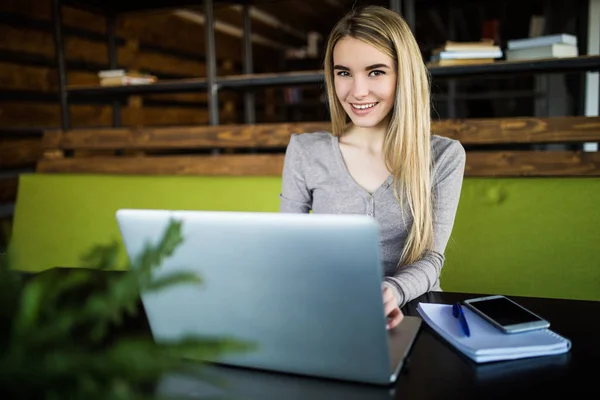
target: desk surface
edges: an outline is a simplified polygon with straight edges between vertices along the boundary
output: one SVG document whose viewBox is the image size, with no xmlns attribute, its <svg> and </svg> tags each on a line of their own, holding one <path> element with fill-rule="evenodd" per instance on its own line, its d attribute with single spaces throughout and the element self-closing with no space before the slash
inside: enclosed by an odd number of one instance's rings
<svg viewBox="0 0 600 400">
<path fill-rule="evenodd" d="M 398 399 L 497 398 L 509 399 L 519 394 L 555 397 L 560 394 L 567 395 L 591 393 L 596 392 L 598 376 L 600 372 L 600 339 L 599 330 L 600 302 L 511 297 L 525 306 L 550 320 L 552 330 L 570 339 L 573 345 L 571 351 L 567 354 L 487 364 L 476 364 L 456 351 L 424 323 L 405 368 L 394 386 L 387 388 L 240 369 L 220 367 L 214 370 L 216 374 L 226 379 L 229 385 L 227 389 L 216 389 L 204 383 L 174 375 L 165 378 L 156 386 L 159 393 L 178 394 L 198 399 L 206 395 L 232 394 L 234 398 L 257 399 L 279 398 L 294 399 Z M 427 293 L 404 307 L 404 314 L 418 316 L 416 307 L 419 302 L 450 303 L 479 295 L 451 293 Z"/>
</svg>

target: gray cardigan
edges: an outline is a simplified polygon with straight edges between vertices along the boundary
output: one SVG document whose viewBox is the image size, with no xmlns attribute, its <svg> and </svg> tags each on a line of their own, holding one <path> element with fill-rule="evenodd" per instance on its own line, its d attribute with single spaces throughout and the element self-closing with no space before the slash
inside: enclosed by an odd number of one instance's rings
<svg viewBox="0 0 600 400">
<path fill-rule="evenodd" d="M 280 211 L 288 213 L 330 213 L 365 214 L 377 219 L 381 234 L 381 257 L 384 269 L 384 284 L 392 288 L 400 307 L 427 291 L 441 291 L 439 279 L 444 260 L 444 252 L 452 230 L 461 190 L 465 165 L 465 152 L 460 142 L 448 138 L 432 135 L 431 139 L 434 160 L 433 181 L 434 207 L 434 249 L 415 263 L 398 268 L 397 265 L 412 222 L 412 217 L 407 209 L 402 210 L 394 195 L 391 175 L 375 192 L 370 193 L 356 183 L 346 168 L 339 146 L 338 137 L 326 132 L 292 134 L 286 153 L 282 178 L 282 188 L 280 196 Z"/>
</svg>

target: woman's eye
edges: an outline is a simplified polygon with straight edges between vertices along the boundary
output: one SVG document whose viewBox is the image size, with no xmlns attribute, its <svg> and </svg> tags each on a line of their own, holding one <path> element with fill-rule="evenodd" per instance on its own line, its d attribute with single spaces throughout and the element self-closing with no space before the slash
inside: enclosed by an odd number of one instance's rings
<svg viewBox="0 0 600 400">
<path fill-rule="evenodd" d="M 369 75 L 372 76 L 376 76 L 385 75 L 385 72 L 383 71 L 378 70 L 374 70 L 372 71 L 371 71 Z"/>
<path fill-rule="evenodd" d="M 340 76 L 344 77 L 349 76 L 349 73 L 346 71 L 338 71 L 337 75 Z"/>
</svg>

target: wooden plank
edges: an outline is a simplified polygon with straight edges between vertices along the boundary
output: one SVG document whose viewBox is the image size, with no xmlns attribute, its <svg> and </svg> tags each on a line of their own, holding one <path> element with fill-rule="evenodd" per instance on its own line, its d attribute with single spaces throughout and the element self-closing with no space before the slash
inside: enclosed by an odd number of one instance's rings
<svg viewBox="0 0 600 400">
<path fill-rule="evenodd" d="M 117 58 L 120 66 L 131 69 L 146 70 L 155 73 L 173 74 L 192 77 L 199 77 L 206 76 L 206 63 L 153 52 L 141 51 L 134 46 L 125 46 L 118 46 Z M 54 46 L 52 33 L 0 25 L 0 50 L 23 52 L 43 55 L 47 57 L 54 57 Z M 81 61 L 104 64 L 108 64 L 108 52 L 106 43 L 94 41 L 76 37 L 66 36 L 64 41 L 65 51 L 65 57 L 67 61 Z M 92 84 L 98 83 L 96 79 Z"/>
<path fill-rule="evenodd" d="M 0 25 L 0 51 L 4 50 L 17 51 L 34 54 L 41 54 L 47 57 L 53 57 L 54 53 L 54 44 L 52 35 L 40 31 L 20 29 L 4 25 Z"/>
<path fill-rule="evenodd" d="M 240 155 L 194 156 L 132 157 L 113 157 L 69 158 L 50 160 L 40 160 L 37 167 L 37 172 L 52 173 L 96 173 L 119 174 L 160 175 L 198 175 L 221 176 L 281 176 L 284 154 L 269 155 Z M 600 176 L 600 153 L 562 152 L 542 152 L 525 151 L 521 152 L 468 152 L 465 171 L 465 176 L 471 177 L 566 176 Z"/>
<path fill-rule="evenodd" d="M 98 149 L 125 148 L 136 149 L 165 148 L 248 147 L 286 147 L 291 133 L 300 133 L 330 130 L 330 124 L 326 122 L 309 122 L 305 123 L 278 123 L 251 125 L 187 126 L 151 128 L 79 130 L 64 133 L 60 139 L 54 138 L 52 145 L 67 148 Z M 600 141 L 600 117 L 562 117 L 558 118 L 510 118 L 459 120 L 448 120 L 432 123 L 432 130 L 437 134 L 460 140 L 463 145 L 471 145 L 519 143 L 544 143 Z"/>
<path fill-rule="evenodd" d="M 16 175 L 15 177 L 3 178 L 0 179 L 0 203 L 10 203 L 16 200 L 18 185 L 18 178 Z"/>
<path fill-rule="evenodd" d="M 35 0 L 2 0 L 0 8 L 3 11 L 23 15 L 42 20 L 50 20 L 52 17 L 51 6 L 51 2 Z M 84 28 L 99 33 L 104 33 L 106 26 L 105 19 L 101 17 L 80 9 L 67 6 L 62 6 L 62 13 L 63 21 L 66 25 Z"/>
<path fill-rule="evenodd" d="M 31 66 L 26 66 L 12 63 L 0 62 L 0 90 L 35 90 L 45 92 L 51 90 L 50 80 L 50 76 L 49 76 L 51 69 L 47 68 Z M 90 79 L 81 81 L 84 82 L 93 83 L 94 81 Z"/>
<path fill-rule="evenodd" d="M 58 75 L 56 69 L 52 68 L 36 66 L 30 66 L 7 62 L 0 62 L 0 89 L 46 93 L 54 93 L 58 92 Z M 149 99 L 195 103 L 201 102 L 207 104 L 208 98 L 206 91 L 198 93 L 178 93 L 149 95 L 144 97 Z M 98 85 L 98 77 L 96 73 L 71 70 L 67 72 L 67 80 L 71 86 L 87 86 Z M 218 94 L 220 102 L 235 101 L 241 96 L 238 93 L 229 91 Z"/>
<path fill-rule="evenodd" d="M 514 151 L 510 152 L 467 152 L 465 176 L 476 177 L 487 177 L 542 176 L 546 177 L 553 176 L 600 176 L 600 153 L 596 152 L 552 151 Z"/>
<path fill-rule="evenodd" d="M 38 92 L 57 92 L 59 87 L 57 78 L 58 74 L 55 68 L 25 65 L 7 62 L 0 62 L 0 89 L 17 90 L 24 90 Z M 67 71 L 67 80 L 70 84 L 79 85 L 98 85 L 98 80 L 97 73 L 80 71 Z"/>
<path fill-rule="evenodd" d="M 205 48 L 204 30 L 197 24 L 175 16 L 170 13 L 157 13 L 153 14 L 144 13 L 140 15 L 125 15 L 116 20 L 116 34 L 126 39 L 137 40 L 201 56 Z M 35 0 L 3 0 L 0 4 L 0 10 L 17 14 L 25 15 L 29 17 L 46 21 L 51 20 L 51 2 Z M 63 5 L 62 9 L 64 26 L 89 30 L 98 33 L 104 33 L 106 28 L 105 18 L 91 13 Z M 242 59 L 241 39 L 215 31 L 216 48 L 217 58 L 232 58 L 240 63 Z M 256 58 L 257 64 L 264 60 L 268 63 L 269 58 Z M 272 58 L 277 53 L 271 50 L 269 54 Z"/>
<path fill-rule="evenodd" d="M 171 107 L 159 109 L 152 107 L 135 108 L 131 107 L 125 107 L 121 109 L 123 125 L 128 126 L 151 125 L 196 124 L 200 125 L 208 123 L 208 111 L 204 109 L 196 109 L 189 107 L 183 107 L 175 108 Z M 0 103 L 0 125 L 7 127 L 60 127 L 60 104 L 17 102 L 9 103 Z M 70 105 L 72 128 L 79 128 L 89 126 L 112 126 L 112 106 L 87 105 Z M 221 111 L 222 120 L 233 117 Z"/>
<path fill-rule="evenodd" d="M 284 154 L 276 155 L 248 155 L 186 156 L 142 157 L 105 157 L 83 158 L 69 158 L 50 160 L 40 160 L 37 166 L 37 172 L 50 173 L 95 173 L 118 174 L 151 175 L 197 175 L 220 176 L 280 176 L 283 166 Z"/>
<path fill-rule="evenodd" d="M 432 124 L 432 130 L 435 134 L 459 140 L 464 145 L 504 144 L 509 143 L 546 143 L 600 141 L 600 117 L 568 116 L 566 117 L 536 118 L 504 118 L 447 120 L 437 121 Z"/>
<path fill-rule="evenodd" d="M 269 2 L 260 2 L 252 6 L 285 22 L 298 31 L 305 32 L 312 29 L 319 31 L 320 29 L 314 15 L 310 16 L 306 15 L 306 10 L 300 10 L 298 6 L 300 2 L 283 2 L 273 1 Z M 321 11 L 328 6 L 322 2 L 317 8 L 317 12 Z M 343 13 L 338 13 L 338 18 L 342 17 Z M 293 18 L 289 17 L 293 14 Z"/>
<path fill-rule="evenodd" d="M 193 53 L 203 53 L 205 49 L 205 39 L 204 30 L 202 26 L 169 13 L 145 13 L 141 15 L 129 15 L 118 19 L 116 32 L 121 37 L 134 38 L 146 43 L 155 43 L 167 47 Z M 238 38 L 227 35 L 219 31 L 214 31 L 216 45 L 215 51 L 217 59 L 231 59 L 237 62 L 242 62 L 242 41 Z M 255 58 L 256 64 L 267 63 L 266 59 Z M 270 51 L 271 57 L 275 56 L 276 52 Z"/>
<path fill-rule="evenodd" d="M 0 168 L 9 168 L 29 166 L 35 165 L 35 164 L 42 154 L 42 140 L 38 138 L 30 138 L 26 139 L 0 139 Z"/>
<path fill-rule="evenodd" d="M 260 148 L 287 147 L 291 133 L 313 132 L 329 128 L 329 123 L 314 122 L 316 123 L 294 123 L 243 125 L 196 126 L 158 128 L 104 129 L 48 132 L 44 148 L 82 149 L 129 149 L 210 148 L 214 147 L 237 148 Z"/>
<path fill-rule="evenodd" d="M 280 43 L 288 45 L 291 47 L 299 47 L 306 44 L 306 38 L 291 34 L 286 30 L 275 27 L 271 24 L 264 23 L 265 20 L 253 18 L 251 22 L 252 33 L 263 36 L 267 38 L 275 38 Z M 242 9 L 235 10 L 234 7 L 215 7 L 214 12 L 215 19 L 241 28 L 244 26 Z M 327 4 L 322 2 L 319 6 L 319 12 L 323 11 L 323 7 Z M 297 31 L 302 32 L 306 32 L 306 27 L 304 26 Z M 289 9 L 290 4 L 286 4 Z M 289 13 L 287 19 L 289 19 Z"/>
</svg>

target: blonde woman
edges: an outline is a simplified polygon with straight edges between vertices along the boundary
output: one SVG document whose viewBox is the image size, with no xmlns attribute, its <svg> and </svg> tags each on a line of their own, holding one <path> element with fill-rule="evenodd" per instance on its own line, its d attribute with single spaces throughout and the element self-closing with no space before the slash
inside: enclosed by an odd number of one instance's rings
<svg viewBox="0 0 600 400">
<path fill-rule="evenodd" d="M 403 317 L 400 307 L 423 293 L 441 290 L 439 279 L 444 260 L 444 252 L 452 230 L 461 190 L 465 163 L 465 151 L 458 141 L 430 134 L 430 90 L 428 73 L 416 42 L 407 24 L 399 15 L 383 7 L 370 6 L 351 12 L 337 23 L 329 36 L 324 63 L 324 70 L 333 131 L 292 135 L 286 151 L 280 205 L 280 212 L 296 212 L 368 214 L 379 222 L 381 235 L 381 254 L 384 265 L 383 301 L 389 329 L 397 326 Z"/>
</svg>

